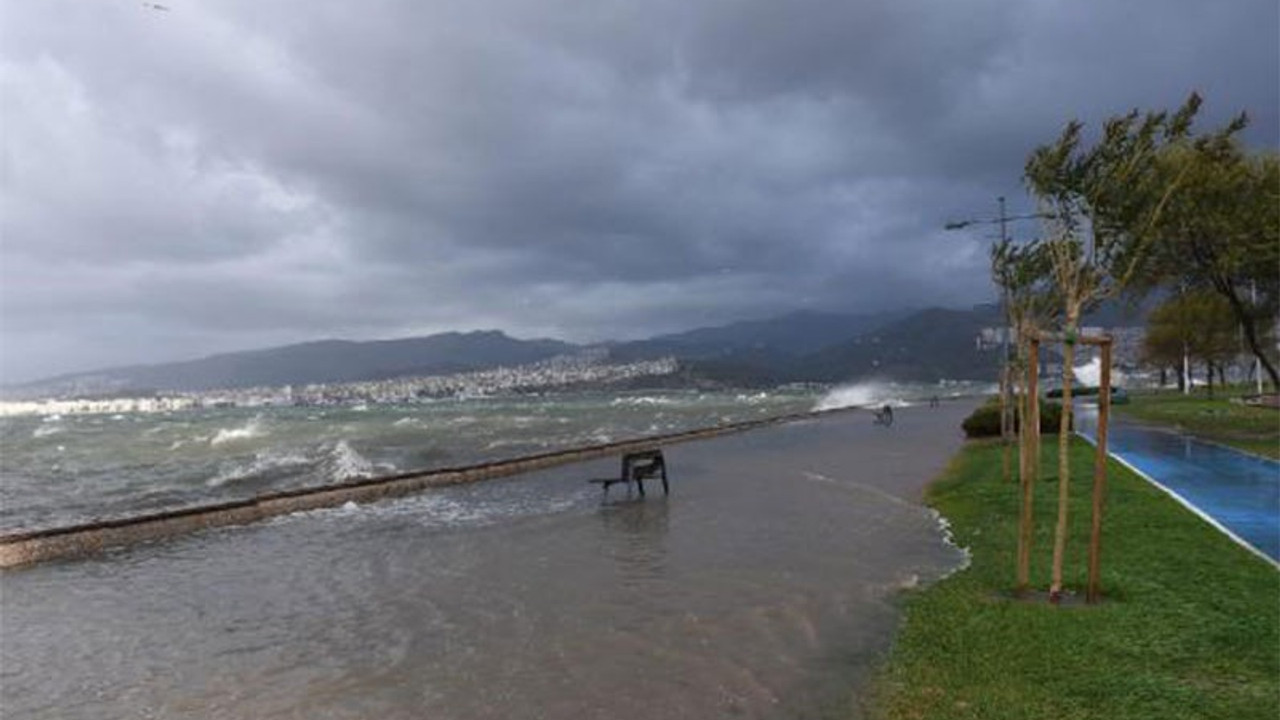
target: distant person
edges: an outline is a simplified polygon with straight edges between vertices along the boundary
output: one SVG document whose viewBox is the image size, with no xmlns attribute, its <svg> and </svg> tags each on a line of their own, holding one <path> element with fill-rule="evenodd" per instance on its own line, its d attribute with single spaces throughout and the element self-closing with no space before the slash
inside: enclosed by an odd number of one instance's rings
<svg viewBox="0 0 1280 720">
<path fill-rule="evenodd" d="M 939 407 L 939 398 L 936 394 L 931 397 L 930 404 L 930 408 L 935 408 Z"/>
<path fill-rule="evenodd" d="M 875 412 L 876 417 L 875 422 L 885 426 L 891 426 L 894 420 L 892 407 L 888 404 L 885 404 L 881 409 Z"/>
</svg>

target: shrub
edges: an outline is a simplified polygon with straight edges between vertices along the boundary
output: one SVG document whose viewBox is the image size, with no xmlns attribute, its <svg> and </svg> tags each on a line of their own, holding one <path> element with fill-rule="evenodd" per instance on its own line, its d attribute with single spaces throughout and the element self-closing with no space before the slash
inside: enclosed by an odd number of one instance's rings
<svg viewBox="0 0 1280 720">
<path fill-rule="evenodd" d="M 963 421 L 962 426 L 967 438 L 1000 437 L 1000 416 L 999 397 L 988 400 Z M 1061 420 L 1061 404 L 1047 402 L 1041 398 L 1040 403 L 1040 433 L 1056 433 Z M 1014 432 L 1017 433 L 1018 423 L 1015 417 Z"/>
</svg>

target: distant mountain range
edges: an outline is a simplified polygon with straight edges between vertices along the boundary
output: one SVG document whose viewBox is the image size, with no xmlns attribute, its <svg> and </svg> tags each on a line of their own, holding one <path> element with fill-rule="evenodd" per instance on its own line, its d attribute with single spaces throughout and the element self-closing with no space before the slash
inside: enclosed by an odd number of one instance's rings
<svg viewBox="0 0 1280 720">
<path fill-rule="evenodd" d="M 82 386 L 107 393 L 146 390 L 181 390 L 185 391 L 379 380 L 414 375 L 438 375 L 505 366 L 523 365 L 578 350 L 577 346 L 554 340 L 517 340 L 495 330 L 465 333 L 452 332 L 417 338 L 361 342 L 325 340 L 254 351 L 221 354 L 190 361 L 125 367 L 66 375 L 17 386 L 18 390 L 30 391 L 48 388 L 58 395 Z"/>
<path fill-rule="evenodd" d="M 872 376 L 899 380 L 990 379 L 996 374 L 994 353 L 978 349 L 975 339 L 983 328 L 999 324 L 999 313 L 993 305 L 964 310 L 935 308 L 874 314 L 847 314 L 801 311 L 772 318 L 699 329 L 641 340 L 592 346 L 606 351 L 609 362 L 625 362 L 670 357 L 678 359 L 681 371 L 664 382 L 693 385 L 765 386 L 791 382 L 837 382 Z M 7 388 L 5 395 L 54 396 L 175 390 L 186 391 L 380 380 L 415 375 L 436 375 L 527 364 L 587 349 L 583 346 L 551 339 L 524 340 L 512 338 L 497 330 L 462 333 L 452 332 L 417 338 L 363 342 L 327 340 L 254 351 L 221 354 L 190 361 L 116 368 L 66 375 Z"/>
</svg>

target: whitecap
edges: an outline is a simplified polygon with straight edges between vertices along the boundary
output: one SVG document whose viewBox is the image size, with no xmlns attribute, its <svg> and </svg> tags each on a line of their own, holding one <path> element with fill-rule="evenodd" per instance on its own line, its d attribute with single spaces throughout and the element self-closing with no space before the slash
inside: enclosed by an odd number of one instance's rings
<svg viewBox="0 0 1280 720">
<path fill-rule="evenodd" d="M 32 434 L 32 438 L 42 438 L 61 433 L 63 432 L 65 428 L 59 425 L 46 425 L 48 424 L 36 427 Z"/>
<path fill-rule="evenodd" d="M 676 403 L 676 400 L 668 397 L 656 396 L 638 396 L 634 397 L 621 397 L 613 399 L 610 404 L 612 406 L 631 406 L 635 407 L 644 406 L 650 406 L 671 405 Z"/>
<path fill-rule="evenodd" d="M 363 456 L 357 451 L 344 439 L 336 443 L 330 452 L 330 457 L 327 464 L 327 478 L 336 481 L 372 477 L 379 471 L 393 471 L 397 468 L 391 463 L 383 463 L 375 464 Z"/>
<path fill-rule="evenodd" d="M 228 483 L 251 479 L 273 471 L 303 466 L 311 463 L 310 459 L 300 454 L 292 453 L 258 452 L 250 463 L 225 463 L 219 473 L 205 482 L 208 487 L 219 487 Z"/>
<path fill-rule="evenodd" d="M 243 440 L 259 437 L 265 434 L 262 427 L 261 416 L 257 416 L 241 427 L 219 429 L 210 441 L 210 445 L 215 446 L 234 441 Z"/>
</svg>

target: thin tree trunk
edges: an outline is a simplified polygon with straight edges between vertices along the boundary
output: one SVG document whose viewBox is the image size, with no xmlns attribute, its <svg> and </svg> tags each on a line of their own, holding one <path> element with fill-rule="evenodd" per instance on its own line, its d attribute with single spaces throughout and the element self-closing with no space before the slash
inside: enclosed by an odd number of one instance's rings
<svg viewBox="0 0 1280 720">
<path fill-rule="evenodd" d="M 1060 602 L 1063 582 L 1062 577 L 1068 526 L 1070 471 L 1069 449 L 1070 443 L 1070 422 L 1072 407 L 1072 375 L 1074 355 L 1074 338 L 1068 338 L 1063 347 L 1062 392 L 1062 407 L 1059 436 L 1058 480 L 1059 484 L 1057 521 L 1055 532 L 1050 601 L 1055 603 Z M 1066 326 L 1074 331 L 1075 323 L 1070 318 Z"/>
<path fill-rule="evenodd" d="M 1010 368 L 1007 359 L 1001 371 L 1000 398 L 1002 455 L 1002 478 L 1005 483 L 1011 482 L 1011 469 L 1010 428 L 1009 413 Z"/>
<path fill-rule="evenodd" d="M 1214 278 L 1213 285 L 1228 301 L 1237 320 L 1243 329 L 1245 339 L 1251 352 L 1258 360 L 1266 371 L 1274 388 L 1280 389 L 1280 374 L 1265 353 L 1258 335 L 1254 317 L 1244 305 L 1243 301 L 1236 295 L 1234 283 Z"/>
<path fill-rule="evenodd" d="M 1021 426 L 1021 463 L 1020 467 L 1021 505 L 1018 545 L 1017 589 L 1020 594 L 1028 589 L 1030 577 L 1030 559 L 1033 534 L 1033 493 L 1038 457 L 1034 447 L 1039 435 L 1038 402 L 1038 340 L 1031 340 L 1026 355 L 1023 414 Z"/>
</svg>

